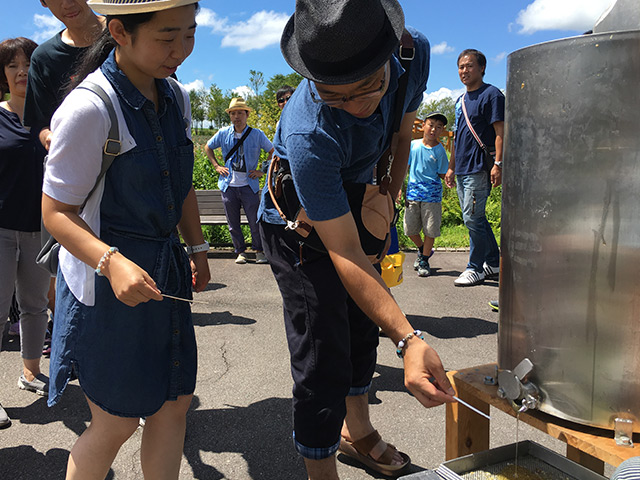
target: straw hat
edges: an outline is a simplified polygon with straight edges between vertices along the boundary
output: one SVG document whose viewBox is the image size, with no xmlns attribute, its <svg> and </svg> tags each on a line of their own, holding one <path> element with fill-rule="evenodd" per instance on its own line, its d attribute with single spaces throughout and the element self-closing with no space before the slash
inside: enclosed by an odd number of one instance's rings
<svg viewBox="0 0 640 480">
<path fill-rule="evenodd" d="M 246 104 L 245 100 L 241 97 L 234 97 L 231 101 L 229 107 L 226 111 L 228 113 L 232 111 L 239 110 L 245 110 L 250 113 L 252 109 Z"/>
<path fill-rule="evenodd" d="M 397 0 L 297 0 L 295 12 L 286 25 L 281 38 L 281 50 L 285 59 L 294 70 L 306 78 L 319 83 L 336 85 L 353 83 L 369 76 L 382 67 L 399 45 L 404 29 L 404 14 Z"/>
<path fill-rule="evenodd" d="M 153 12 L 193 4 L 200 0 L 88 0 L 86 4 L 97 13 L 107 15 L 121 15 Z"/>
</svg>

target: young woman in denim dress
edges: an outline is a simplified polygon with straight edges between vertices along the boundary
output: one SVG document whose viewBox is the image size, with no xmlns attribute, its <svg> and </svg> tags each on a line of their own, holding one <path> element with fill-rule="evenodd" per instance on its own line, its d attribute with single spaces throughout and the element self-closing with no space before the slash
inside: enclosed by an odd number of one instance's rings
<svg viewBox="0 0 640 480">
<path fill-rule="evenodd" d="M 142 469 L 146 479 L 178 478 L 184 439 L 187 412 L 195 386 L 197 354 L 189 303 L 164 298 L 161 294 L 190 298 L 192 289 L 203 291 L 210 277 L 195 195 L 192 185 L 193 147 L 190 139 L 188 98 L 177 98 L 166 79 L 194 49 L 196 0 L 133 0 L 125 3 L 112 0 L 88 1 L 96 12 L 107 14 L 107 30 L 79 68 L 78 81 L 99 65 L 86 79 L 101 86 L 112 100 L 119 120 L 121 151 L 82 210 L 78 209 L 97 180 L 110 121 L 103 101 L 94 93 L 79 87 L 70 93 L 52 119 L 53 138 L 44 180 L 43 215 L 46 227 L 61 244 L 57 291 L 56 314 L 52 343 L 49 406 L 58 402 L 74 368 L 91 410 L 92 422 L 70 451 L 67 479 L 104 479 L 120 447 L 138 427 L 139 417 L 146 417 L 141 450 Z M 189 257 L 181 246 L 176 227 L 187 245 L 197 247 Z M 186 102 L 185 116 L 181 111 L 180 102 Z"/>
</svg>

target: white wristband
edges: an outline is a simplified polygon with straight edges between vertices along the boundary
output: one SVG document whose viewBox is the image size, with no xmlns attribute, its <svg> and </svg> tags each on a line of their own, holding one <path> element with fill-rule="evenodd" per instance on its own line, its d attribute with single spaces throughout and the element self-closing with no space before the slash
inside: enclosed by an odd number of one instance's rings
<svg viewBox="0 0 640 480">
<path fill-rule="evenodd" d="M 186 246 L 186 251 L 188 255 L 201 252 L 207 252 L 209 249 L 209 243 L 205 241 L 203 244 L 201 244 L 193 246 Z"/>
</svg>

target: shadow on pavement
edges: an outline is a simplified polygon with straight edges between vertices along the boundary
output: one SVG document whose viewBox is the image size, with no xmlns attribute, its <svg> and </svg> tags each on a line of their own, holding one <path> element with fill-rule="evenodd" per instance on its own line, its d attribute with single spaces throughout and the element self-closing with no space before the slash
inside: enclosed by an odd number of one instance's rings
<svg viewBox="0 0 640 480">
<path fill-rule="evenodd" d="M 490 322 L 482 319 L 470 317 L 465 318 L 457 317 L 445 317 L 437 318 L 419 315 L 407 315 L 407 318 L 413 327 L 440 339 L 467 338 L 473 338 L 482 335 L 492 335 L 497 333 L 499 325 L 495 322 Z"/>
<path fill-rule="evenodd" d="M 240 454 L 246 463 L 248 478 L 257 479 L 283 479 L 306 478 L 306 473 L 302 459 L 295 452 L 291 439 L 292 426 L 291 415 L 291 400 L 284 398 L 269 398 L 252 404 L 246 407 L 230 406 L 223 408 L 204 410 L 198 410 L 199 398 L 195 396 L 187 418 L 187 432 L 184 453 L 196 479 L 203 480 L 216 480 L 226 478 L 219 470 L 203 461 L 203 453 L 208 452 L 216 454 L 232 452 Z M 236 478 L 240 472 L 234 471 Z"/>
<path fill-rule="evenodd" d="M 76 384 L 69 383 L 64 394 L 57 405 L 51 408 L 47 407 L 47 401 L 45 397 L 37 397 L 37 400 L 25 407 L 14 407 L 4 406 L 7 413 L 12 420 L 19 420 L 21 424 L 42 425 L 57 422 L 61 422 L 78 436 L 82 434 L 87 427 L 86 423 L 90 421 L 90 411 L 81 388 Z"/>
<path fill-rule="evenodd" d="M 255 319 L 234 315 L 227 311 L 225 312 L 199 313 L 192 313 L 192 318 L 194 326 L 208 326 L 231 325 L 249 325 L 257 323 Z"/>
<path fill-rule="evenodd" d="M 228 285 L 219 283 L 211 282 L 205 287 L 204 291 L 213 291 L 221 289 L 228 287 L 226 286 Z"/>
</svg>

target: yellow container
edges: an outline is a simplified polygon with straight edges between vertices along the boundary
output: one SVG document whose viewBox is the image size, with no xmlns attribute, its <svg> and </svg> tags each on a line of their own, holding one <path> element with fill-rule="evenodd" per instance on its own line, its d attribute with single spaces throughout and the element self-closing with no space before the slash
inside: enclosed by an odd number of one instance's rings
<svg viewBox="0 0 640 480">
<path fill-rule="evenodd" d="M 402 252 L 398 252 L 398 253 L 385 256 L 381 263 L 381 275 L 386 285 L 390 288 L 399 285 L 403 282 L 403 262 L 406 255 Z"/>
</svg>

